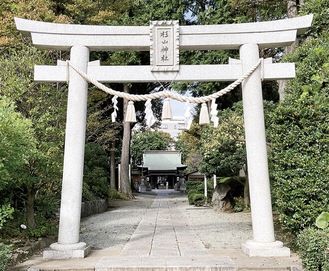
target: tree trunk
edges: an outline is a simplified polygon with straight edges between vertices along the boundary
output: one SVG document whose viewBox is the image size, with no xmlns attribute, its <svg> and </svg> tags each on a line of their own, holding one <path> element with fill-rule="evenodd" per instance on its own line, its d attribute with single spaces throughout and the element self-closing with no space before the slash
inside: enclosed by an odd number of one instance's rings
<svg viewBox="0 0 329 271">
<path fill-rule="evenodd" d="M 129 198 L 133 198 L 130 180 L 129 178 L 129 174 L 130 152 L 130 146 L 131 128 L 131 124 L 128 122 L 124 122 L 123 137 L 122 144 L 121 161 L 120 182 L 120 192 L 124 194 Z M 124 117 L 126 114 L 128 104 L 128 100 L 124 98 Z M 129 88 L 125 84 L 124 89 L 124 93 L 129 93 Z"/>
<path fill-rule="evenodd" d="M 35 215 L 34 211 L 35 199 L 35 189 L 31 188 L 33 187 L 28 186 L 27 189 L 27 194 L 26 209 L 27 227 L 30 229 L 34 229 L 36 228 Z"/>
<path fill-rule="evenodd" d="M 299 0 L 288 0 L 287 3 L 287 8 L 288 18 L 292 18 L 297 16 L 298 14 L 299 7 L 303 4 L 303 0 L 297 1 Z M 285 95 L 285 89 L 287 81 L 285 80 L 278 80 L 278 84 L 279 88 L 278 93 L 279 91 L 279 98 L 281 102 L 284 99 Z M 291 46 L 287 46 L 285 49 L 285 54 L 289 54 L 293 53 L 293 52 L 298 45 L 298 39 L 296 39 L 296 40 Z"/>
<path fill-rule="evenodd" d="M 278 80 L 278 85 L 279 89 L 278 87 L 279 99 L 281 101 L 283 101 L 285 97 L 285 89 L 287 82 L 287 80 Z"/>
<path fill-rule="evenodd" d="M 116 188 L 116 180 L 115 175 L 116 177 L 115 170 L 115 142 L 112 142 L 112 144 L 110 152 L 110 185 L 111 189 L 115 190 Z"/>
</svg>

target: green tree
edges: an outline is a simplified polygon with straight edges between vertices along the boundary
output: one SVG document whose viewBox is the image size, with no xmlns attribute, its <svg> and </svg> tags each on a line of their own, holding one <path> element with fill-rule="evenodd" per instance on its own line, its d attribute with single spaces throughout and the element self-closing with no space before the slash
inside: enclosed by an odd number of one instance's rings
<svg viewBox="0 0 329 271">
<path fill-rule="evenodd" d="M 144 151 L 149 150 L 168 150 L 171 146 L 173 143 L 173 139 L 171 138 L 169 133 L 164 132 L 156 130 L 155 131 L 149 130 L 144 130 L 146 131 L 134 132 L 132 136 L 131 149 L 131 154 L 133 158 L 133 164 L 136 165 L 141 163 Z"/>
<path fill-rule="evenodd" d="M 202 126 L 198 124 L 194 123 L 193 122 L 189 130 L 185 130 L 179 135 L 178 139 L 175 143 L 175 147 L 176 149 L 181 151 L 182 155 L 182 159 L 187 166 L 187 171 L 185 172 L 190 173 L 198 171 L 202 160 L 202 156 L 199 149 L 200 145 L 200 139 L 202 130 Z"/>
<path fill-rule="evenodd" d="M 250 205 L 248 176 L 246 151 L 244 129 L 242 102 L 237 102 L 232 108 L 223 110 L 219 114 L 220 122 L 217 128 L 210 126 L 206 127 L 201 134 L 200 143 L 200 152 L 203 158 L 200 167 L 201 171 L 207 174 L 216 174 L 217 176 L 228 177 L 233 177 L 238 176 L 241 169 L 245 170 L 246 178 L 244 185 L 244 199 L 246 207 Z M 274 109 L 274 103 L 266 101 L 264 103 L 265 117 L 267 121 L 269 115 Z"/>
<path fill-rule="evenodd" d="M 245 143 L 243 121 L 242 104 L 240 101 L 236 106 L 231 109 L 222 110 L 220 113 L 220 122 L 217 128 L 214 128 L 210 125 L 205 129 L 201 135 L 200 146 L 200 151 L 203 158 L 201 166 L 201 171 L 207 174 L 215 174 L 219 176 L 237 176 L 240 169 L 244 168 L 246 163 Z"/>
<path fill-rule="evenodd" d="M 321 36 L 325 33 L 327 33 L 329 29 L 329 20 L 327 12 L 328 8 L 328 2 L 325 0 L 311 0 L 307 1 L 304 1 L 304 3 L 300 9 L 300 15 L 314 14 L 312 25 L 308 32 L 307 31 L 307 36 L 317 37 Z"/>
<path fill-rule="evenodd" d="M 83 200 L 93 200 L 102 198 L 105 199 L 109 196 L 108 175 L 108 160 L 106 151 L 97 143 L 86 143 L 85 154 L 84 173 L 83 192 Z"/>
<path fill-rule="evenodd" d="M 47 0 L 26 1 L 4 0 L 0 4 L 0 97 L 7 97 L 14 102 L 17 111 L 30 121 L 34 139 L 29 144 L 35 144 L 35 147 L 28 157 L 24 157 L 26 162 L 16 169 L 16 175 L 14 180 L 15 186 L 2 196 L 4 200 L 15 200 L 19 210 L 25 213 L 29 229 L 35 228 L 36 224 L 35 218 L 51 212 L 49 207 L 56 208 L 55 204 L 47 204 L 59 189 L 59 182 L 61 174 L 63 139 L 63 121 L 65 117 L 62 105 L 66 103 L 66 99 L 63 95 L 64 90 L 60 84 L 54 85 L 44 85 L 33 82 L 33 64 L 49 64 L 53 58 L 58 58 L 58 52 L 42 53 L 31 46 L 29 39 L 21 35 L 16 29 L 13 17 L 18 17 L 49 22 L 57 20 Z M 35 211 L 38 207 L 42 214 L 36 215 Z M 65 22 L 64 17 L 58 21 Z"/>
<path fill-rule="evenodd" d="M 244 14 L 246 20 L 254 22 L 274 20 L 281 19 L 285 18 L 287 11 L 287 0 L 278 0 L 280 1 L 274 0 L 262 1 L 242 0 L 230 0 L 231 7 L 236 13 L 240 14 Z"/>
<path fill-rule="evenodd" d="M 220 122 L 217 128 L 209 126 L 205 129 L 201 135 L 200 146 L 200 152 L 203 158 L 200 166 L 201 172 L 209 175 L 213 174 L 224 177 L 233 177 L 238 176 L 241 169 L 245 171 L 246 178 L 244 183 L 241 184 L 244 186 L 244 200 L 245 206 L 250 206 L 249 188 L 246 153 L 245 146 L 244 128 L 243 121 L 242 103 L 238 102 L 233 108 L 220 111 Z"/>
<path fill-rule="evenodd" d="M 107 24 L 112 21 L 123 16 L 130 8 L 134 1 L 126 0 L 120 1 L 100 0 L 96 1 L 90 0 L 68 0 L 70 1 L 62 0 L 50 0 L 50 7 L 56 16 L 57 16 L 56 21 L 63 20 L 70 23 L 79 24 Z"/>
<path fill-rule="evenodd" d="M 96 89 L 89 90 L 88 105 L 86 141 L 96 143 L 100 145 L 106 152 L 110 158 L 110 169 L 108 170 L 110 174 L 110 184 L 112 189 L 116 189 L 116 176 L 115 174 L 116 162 L 118 159 L 118 151 L 116 147 L 119 143 L 119 137 L 121 126 L 121 124 L 117 122 L 113 122 L 109 121 L 113 112 L 113 106 L 109 101 L 112 97 L 101 91 Z"/>
<path fill-rule="evenodd" d="M 8 99 L 3 97 L 0 101 L 0 134 L 1 138 L 0 157 L 0 176 L 1 184 L 0 191 L 3 195 L 14 189 L 19 188 L 20 184 L 26 182 L 27 191 L 26 204 L 26 208 L 28 225 L 32 228 L 35 228 L 34 215 L 34 204 L 31 200 L 30 185 L 28 183 L 29 177 L 24 169 L 27 169 L 37 152 L 36 143 L 32 128 L 32 124 L 29 120 L 24 118 L 20 113 L 16 112 L 12 103 L 8 102 Z M 4 196 L 2 200 L 9 201 L 12 199 Z M 33 207 L 29 205 L 33 203 Z M 31 213 L 31 211 L 33 214 L 33 218 Z"/>
<path fill-rule="evenodd" d="M 283 226 L 295 233 L 313 224 L 317 216 L 323 211 L 329 209 L 329 171 L 328 167 L 329 159 L 329 126 L 328 122 L 329 116 L 329 97 L 328 93 L 329 71 L 329 36 L 325 34 L 315 39 L 309 38 L 291 55 L 284 60 L 297 63 L 297 77 L 287 85 L 287 96 L 273 113 L 270 137 L 271 141 L 271 153 L 273 184 L 273 193 L 275 201 Z"/>
<path fill-rule="evenodd" d="M 39 197 L 45 193 L 49 194 L 46 198 L 54 197 L 56 192 L 58 192 L 61 176 L 65 115 L 66 96 L 65 89 L 57 84 L 57 90 L 51 85 L 44 85 L 33 82 L 33 64 L 40 62 L 44 63 L 47 58 L 47 54 L 43 53 L 32 47 L 21 44 L 22 50 L 18 49 L 7 49 L 0 57 L 0 95 L 9 97 L 15 104 L 18 111 L 31 122 L 31 126 L 35 139 L 36 148 L 19 170 L 16 184 L 19 188 L 13 191 L 17 198 L 24 201 L 28 225 L 32 230 L 36 226 L 34 209 L 35 209 L 36 194 L 39 190 Z"/>
<path fill-rule="evenodd" d="M 1 230 L 6 221 L 13 218 L 12 213 L 13 215 L 14 209 L 14 208 L 10 206 L 11 205 L 7 203 L 0 206 L 0 230 Z"/>
<path fill-rule="evenodd" d="M 14 105 L 7 97 L 2 97 L 0 100 L 0 191 L 4 189 L 8 186 L 15 186 L 13 181 L 20 176 L 20 172 L 18 170 L 22 165 L 26 164 L 29 158 L 36 148 L 36 141 L 33 134 L 32 125 L 31 121 L 23 117 L 20 113 L 15 111 Z"/>
<path fill-rule="evenodd" d="M 8 47 L 20 47 L 25 40 L 19 33 L 16 28 L 13 18 L 17 17 L 35 20 L 46 21 L 46 22 L 53 21 L 55 18 L 54 14 L 50 8 L 48 0 L 29 0 L 25 1 L 7 0 L 2 0 L 0 3 L 0 49 Z"/>
</svg>

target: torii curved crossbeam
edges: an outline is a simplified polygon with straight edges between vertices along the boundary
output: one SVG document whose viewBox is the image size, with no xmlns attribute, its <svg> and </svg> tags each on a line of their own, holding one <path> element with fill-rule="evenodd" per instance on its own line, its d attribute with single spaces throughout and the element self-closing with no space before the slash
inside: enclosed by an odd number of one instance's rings
<svg viewBox="0 0 329 271">
<path fill-rule="evenodd" d="M 87 47 L 92 51 L 106 51 L 123 50 L 148 51 L 150 46 L 150 26 L 108 26 L 80 25 L 60 24 L 28 20 L 19 18 L 15 18 L 17 29 L 26 35 L 30 35 L 35 46 L 45 49 L 70 50 L 71 47 L 79 44 Z M 180 50 L 207 50 L 230 49 L 239 49 L 240 46 L 247 43 L 253 43 L 258 44 L 260 48 L 281 47 L 290 45 L 296 40 L 296 35 L 304 33 L 310 26 L 312 21 L 313 15 L 308 15 L 300 17 L 272 21 L 252 23 L 193 26 L 179 26 L 180 38 Z"/>
</svg>

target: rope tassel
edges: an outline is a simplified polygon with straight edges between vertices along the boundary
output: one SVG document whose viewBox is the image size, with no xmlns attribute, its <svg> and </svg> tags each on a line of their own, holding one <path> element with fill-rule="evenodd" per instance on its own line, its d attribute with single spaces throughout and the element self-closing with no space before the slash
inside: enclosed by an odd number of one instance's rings
<svg viewBox="0 0 329 271">
<path fill-rule="evenodd" d="M 136 117 L 135 109 L 134 104 L 134 102 L 133 101 L 129 101 L 128 103 L 126 115 L 125 122 L 137 122 Z"/>
<path fill-rule="evenodd" d="M 171 120 L 172 118 L 172 113 L 170 103 L 170 99 L 168 98 L 167 97 L 164 101 L 162 112 L 162 120 Z"/>
<path fill-rule="evenodd" d="M 200 109 L 199 124 L 201 125 L 208 124 L 210 123 L 209 119 L 209 115 L 208 108 L 206 104 L 207 103 L 202 103 L 201 110 Z"/>
</svg>

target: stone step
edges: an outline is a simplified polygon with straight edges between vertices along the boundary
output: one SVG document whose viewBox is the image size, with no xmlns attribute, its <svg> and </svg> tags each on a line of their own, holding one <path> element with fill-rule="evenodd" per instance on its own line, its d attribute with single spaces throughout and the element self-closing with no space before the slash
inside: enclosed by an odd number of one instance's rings
<svg viewBox="0 0 329 271">
<path fill-rule="evenodd" d="M 234 271 L 238 269 L 235 264 L 230 257 L 225 256 L 221 257 L 208 256 L 184 257 L 176 257 L 178 256 L 170 257 L 171 256 L 163 257 L 143 257 L 133 256 L 129 257 L 125 256 L 121 256 L 117 257 L 104 257 L 97 263 L 95 267 L 95 271 L 157 271 Z"/>
<path fill-rule="evenodd" d="M 224 250 L 228 253 L 220 255 L 174 256 L 159 257 L 157 256 L 122 256 L 115 253 L 111 255 L 109 251 L 96 250 L 92 252 L 89 257 L 82 259 L 52 260 L 44 261 L 40 256 L 30 260 L 23 265 L 12 269 L 16 271 L 106 271 L 110 270 L 121 271 L 121 270 L 128 271 L 190 271 L 218 271 L 216 270 L 226 271 L 285 271 L 289 270 L 294 271 L 301 271 L 303 270 L 295 256 L 288 258 L 280 258 L 270 257 L 266 258 L 258 257 L 247 257 L 239 250 Z"/>
</svg>

